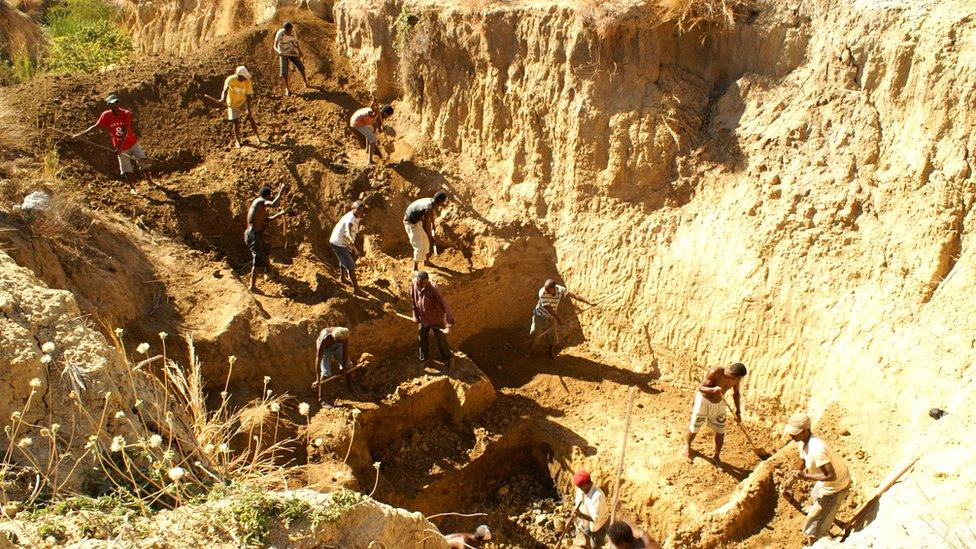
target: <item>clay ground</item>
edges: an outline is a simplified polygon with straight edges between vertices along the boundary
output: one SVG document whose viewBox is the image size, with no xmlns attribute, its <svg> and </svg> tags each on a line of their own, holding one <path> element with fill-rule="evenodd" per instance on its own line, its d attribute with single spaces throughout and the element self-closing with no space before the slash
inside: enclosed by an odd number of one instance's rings
<svg viewBox="0 0 976 549">
<path fill-rule="evenodd" d="M 656 367 L 618 363 L 592 353 L 576 328 L 569 333 L 572 346 L 556 361 L 522 358 L 529 315 L 540 280 L 555 274 L 550 244 L 529 228 L 489 226 L 464 200 L 468 190 L 436 167 L 439 155 L 416 144 L 394 140 L 393 164 L 368 168 L 361 148 L 346 126 L 349 113 L 369 97 L 331 47 L 334 28 L 309 17 L 299 21 L 311 50 L 312 87 L 285 101 L 271 94 L 276 68 L 267 47 L 274 25 L 246 31 L 179 58 L 155 55 L 98 76 L 44 78 L 4 93 L 3 104 L 18 114 L 27 152 L 40 156 L 55 150 L 60 158 L 55 192 L 79 200 L 92 211 L 92 223 L 77 242 L 38 234 L 11 216 L 0 217 L 4 246 L 23 264 L 32 265 L 49 284 L 74 290 L 86 312 L 97 315 L 103 327 L 124 326 L 133 339 L 148 339 L 158 331 L 195 334 L 213 388 L 223 386 L 229 355 L 239 359 L 230 379 L 234 397 L 247 398 L 269 374 L 275 391 L 289 391 L 297 402 L 316 398 L 308 389 L 315 332 L 322 326 L 342 322 L 354 327 L 354 356 L 366 350 L 378 358 L 348 389 L 338 384 L 325 392 L 340 405 L 312 423 L 345 416 L 350 408 L 369 409 L 399 402 L 397 395 L 442 383 L 443 374 L 422 370 L 409 351 L 413 327 L 391 313 L 408 311 L 405 290 L 411 264 L 398 216 L 408 201 L 447 186 L 456 198 L 446 218 L 444 239 L 448 246 L 433 271 L 463 319 L 453 340 L 471 359 L 466 376 L 487 376 L 493 401 L 471 417 L 433 411 L 397 437 L 367 450 L 385 471 L 378 498 L 426 513 L 486 513 L 488 517 L 436 519 L 442 530 L 468 529 L 487 521 L 499 535 L 489 547 L 552 546 L 567 508 L 568 478 L 577 465 L 587 463 L 610 493 L 630 394 L 635 394 L 622 483 L 621 514 L 648 528 L 662 541 L 674 530 L 721 507 L 759 461 L 735 426 L 730 426 L 721 468 L 699 456 L 690 465 L 680 456 L 693 390 L 657 379 Z M 140 185 L 143 196 L 131 196 L 123 183 L 112 177 L 114 160 L 104 151 L 62 139 L 49 128 L 77 131 L 94 121 L 100 97 L 117 90 L 127 104 L 134 106 L 157 186 Z M 245 289 L 248 255 L 241 238 L 247 205 L 261 185 L 286 188 L 285 221 L 269 232 L 277 274 L 252 297 Z M 219 95 L 222 79 L 243 59 L 256 75 L 261 95 L 255 113 L 268 144 L 234 148 L 220 109 L 207 104 L 201 94 Z M 359 299 L 341 284 L 327 240 L 333 222 L 356 197 L 369 205 L 360 280 L 368 296 Z M 764 508 L 763 520 L 749 522 L 708 543 L 741 547 L 797 545 L 801 515 L 792 504 L 781 498 Z M 319 455 L 311 450 L 310 471 L 343 471 L 343 455 Z M 367 493 L 373 476 L 352 462 L 350 472 L 336 483 L 354 482 Z M 772 452 L 783 441 L 747 423 L 760 446 Z M 32 173 L 38 166 L 20 163 L 7 169 L 12 177 Z M 712 435 L 704 433 L 696 442 L 697 449 L 710 456 Z M 448 371 L 450 383 L 469 383 Z M 857 495 L 839 518 L 847 519 Z"/>
</svg>

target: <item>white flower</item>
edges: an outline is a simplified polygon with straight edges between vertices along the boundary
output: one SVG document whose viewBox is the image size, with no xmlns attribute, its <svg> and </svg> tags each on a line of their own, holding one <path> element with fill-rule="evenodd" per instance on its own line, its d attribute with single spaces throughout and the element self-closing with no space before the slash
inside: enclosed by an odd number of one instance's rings
<svg viewBox="0 0 976 549">
<path fill-rule="evenodd" d="M 208 454 L 209 454 L 213 452 L 215 448 L 214 444 L 210 443 L 208 443 L 204 448 L 204 452 Z"/>
<path fill-rule="evenodd" d="M 151 448 L 159 448 L 163 441 L 161 436 L 157 434 L 154 434 L 150 436 L 148 443 Z"/>
<path fill-rule="evenodd" d="M 165 339 L 168 335 L 165 331 L 162 331 L 158 334 L 161 339 Z"/>
<path fill-rule="evenodd" d="M 314 446 L 317 447 L 321 447 L 323 443 L 323 439 L 321 438 L 316 438 L 313 443 Z"/>
<path fill-rule="evenodd" d="M 169 469 L 167 475 L 172 482 L 177 483 L 183 478 L 185 473 L 184 469 L 178 466 Z"/>
<path fill-rule="evenodd" d="M 269 376 L 264 376 L 263 381 L 266 386 L 271 380 L 271 377 Z"/>
<path fill-rule="evenodd" d="M 42 364 L 47 365 L 51 363 L 53 359 L 52 359 L 51 355 L 47 354 L 45 354 L 41 357 L 40 361 Z"/>
<path fill-rule="evenodd" d="M 45 353 L 50 353 L 54 351 L 56 347 L 54 343 L 50 341 L 48 341 L 42 345 L 41 350 Z"/>
<path fill-rule="evenodd" d="M 21 412 L 19 411 L 14 411 L 11 415 L 11 419 L 14 420 L 19 420 L 21 417 Z"/>
<path fill-rule="evenodd" d="M 229 453 L 230 451 L 229 445 L 227 443 L 223 443 L 219 445 L 219 451 L 223 453 Z"/>
<path fill-rule="evenodd" d="M 125 447 L 125 440 L 123 436 L 120 435 L 113 438 L 110 448 L 111 452 L 116 453 L 122 451 Z"/>
<path fill-rule="evenodd" d="M 163 452 L 162 460 L 166 461 L 171 460 L 175 457 L 175 452 L 172 450 L 167 450 Z"/>
<path fill-rule="evenodd" d="M 32 446 L 33 444 L 33 439 L 30 437 L 24 437 L 18 441 L 18 447 L 22 448 L 26 448 Z"/>
<path fill-rule="evenodd" d="M 280 404 L 277 402 L 272 402 L 270 405 L 270 410 L 275 413 L 281 412 L 280 411 Z"/>
<path fill-rule="evenodd" d="M 270 399 L 273 394 L 273 391 L 269 389 L 266 392 L 266 398 L 268 398 Z"/>
<path fill-rule="evenodd" d="M 120 420 L 125 419 L 125 414 L 123 411 L 119 411 L 114 414 L 115 419 Z"/>
<path fill-rule="evenodd" d="M 60 428 L 60 424 L 56 423 L 52 423 L 50 426 L 50 430 L 52 434 L 56 433 Z"/>
<path fill-rule="evenodd" d="M 121 328 L 116 328 L 114 331 L 114 332 L 118 337 L 122 337 L 124 330 Z"/>
<path fill-rule="evenodd" d="M 310 409 L 309 403 L 301 402 L 298 409 L 300 414 L 303 416 L 308 416 Z"/>
<path fill-rule="evenodd" d="M 42 381 L 38 378 L 32 378 L 29 383 L 30 387 L 34 388 L 38 388 L 42 385 Z"/>
<path fill-rule="evenodd" d="M 141 354 L 146 354 L 150 347 L 148 343 L 144 342 L 142 343 L 141 343 L 137 346 L 136 351 Z"/>
<path fill-rule="evenodd" d="M 57 539 L 54 535 L 50 535 L 45 538 L 45 542 L 49 544 L 55 544 L 57 543 Z"/>
</svg>

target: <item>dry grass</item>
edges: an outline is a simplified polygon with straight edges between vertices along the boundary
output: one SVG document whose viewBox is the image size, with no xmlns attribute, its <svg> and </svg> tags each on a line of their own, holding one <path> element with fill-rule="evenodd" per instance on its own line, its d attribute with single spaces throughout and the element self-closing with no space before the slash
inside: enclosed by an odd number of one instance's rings
<svg viewBox="0 0 976 549">
<path fill-rule="evenodd" d="M 187 337 L 189 364 L 184 369 L 166 354 L 167 333 L 159 333 L 158 353 L 150 353 L 150 344 L 141 342 L 134 350 L 126 348 L 122 330 L 112 331 L 113 342 L 126 363 L 126 396 L 107 393 L 95 398 L 101 404 L 92 408 L 92 386 L 83 365 L 50 361 L 50 368 L 63 370 L 65 405 L 72 408 L 74 419 L 70 428 L 30 423 L 26 419 L 46 389 L 39 379 L 31 383 L 32 391 L 21 411 L 15 414 L 4 430 L 6 438 L 0 466 L 0 480 L 25 478 L 27 484 L 16 491 L 0 483 L 5 502 L 17 495 L 16 510 L 45 508 L 80 495 L 68 488 L 73 473 L 93 465 L 105 473 L 99 479 L 100 489 L 146 517 L 162 508 L 172 508 L 209 493 L 214 487 L 245 486 L 259 489 L 287 487 L 287 479 L 277 459 L 293 440 L 278 436 L 282 405 L 287 397 L 265 390 L 263 396 L 239 411 L 230 410 L 228 393 L 223 392 L 217 410 L 207 410 L 201 367 L 191 338 Z M 5 505 L 0 512 L 10 520 L 11 506 Z M 80 447 L 82 437 L 87 435 L 87 443 Z M 49 352 L 56 357 L 55 344 Z"/>
<path fill-rule="evenodd" d="M 662 21 L 674 23 L 683 33 L 698 28 L 713 28 L 721 30 L 729 30 L 735 27 L 738 21 L 745 17 L 754 6 L 753 0 L 655 0 L 660 8 Z"/>
<path fill-rule="evenodd" d="M 39 2 L 11 2 L 7 0 L 0 0 L 0 54 L 9 58 L 28 56 L 34 59 L 43 47 L 43 35 L 41 27 L 35 19 L 31 17 L 30 13 L 36 13 L 39 8 Z"/>
</svg>

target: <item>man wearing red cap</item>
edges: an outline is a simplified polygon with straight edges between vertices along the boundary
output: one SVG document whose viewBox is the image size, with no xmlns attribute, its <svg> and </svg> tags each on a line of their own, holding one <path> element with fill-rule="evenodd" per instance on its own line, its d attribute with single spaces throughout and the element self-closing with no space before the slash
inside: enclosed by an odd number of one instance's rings
<svg viewBox="0 0 976 549">
<path fill-rule="evenodd" d="M 585 547 L 592 549 L 602 548 L 605 543 L 609 518 L 609 510 L 605 495 L 602 490 L 593 483 L 588 472 L 582 469 L 574 473 L 573 482 L 577 489 L 575 499 L 575 516 L 579 521 L 586 542 Z"/>
</svg>

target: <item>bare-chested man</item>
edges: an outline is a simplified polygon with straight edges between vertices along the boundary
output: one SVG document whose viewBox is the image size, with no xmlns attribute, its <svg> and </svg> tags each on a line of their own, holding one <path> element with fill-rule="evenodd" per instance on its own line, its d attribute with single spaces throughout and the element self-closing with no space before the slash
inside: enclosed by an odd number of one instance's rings
<svg viewBox="0 0 976 549">
<path fill-rule="evenodd" d="M 273 220 L 283 215 L 284 211 L 268 216 L 268 208 L 273 208 L 277 206 L 285 189 L 282 188 L 274 199 L 270 201 L 271 189 L 264 185 L 259 192 L 259 197 L 252 202 L 247 217 L 247 226 L 244 236 L 245 243 L 252 253 L 252 266 L 250 280 L 250 291 L 256 291 L 256 273 L 258 268 L 271 269 L 263 234 L 268 222 Z"/>
<path fill-rule="evenodd" d="M 474 534 L 462 533 L 447 534 L 444 539 L 448 542 L 448 546 L 452 549 L 480 548 L 487 541 L 491 540 L 492 536 L 488 526 L 484 525 L 479 525 Z"/>
<path fill-rule="evenodd" d="M 702 381 L 697 389 L 688 433 L 686 439 L 685 457 L 691 462 L 692 456 L 691 446 L 696 434 L 706 422 L 715 433 L 715 450 L 713 459 L 716 464 L 720 462 L 720 455 L 724 441 L 726 414 L 726 404 L 724 400 L 724 393 L 732 388 L 735 411 L 736 421 L 741 421 L 740 395 L 739 384 L 747 373 L 745 365 L 741 363 L 735 363 L 725 368 L 713 368 Z"/>
</svg>

